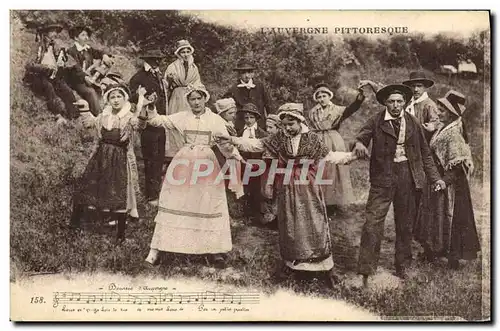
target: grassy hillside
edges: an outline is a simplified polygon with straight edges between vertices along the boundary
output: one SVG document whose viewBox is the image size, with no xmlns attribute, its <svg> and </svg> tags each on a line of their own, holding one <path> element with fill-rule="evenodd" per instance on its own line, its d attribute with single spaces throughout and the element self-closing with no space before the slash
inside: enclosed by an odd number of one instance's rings
<svg viewBox="0 0 500 331">
<path fill-rule="evenodd" d="M 126 242 L 118 248 L 112 245 L 112 233 L 101 233 L 102 229 L 80 233 L 70 232 L 66 226 L 71 210 L 71 197 L 73 182 L 82 172 L 91 154 L 94 137 L 77 122 L 58 127 L 43 103 L 21 84 L 25 63 L 30 60 L 35 45 L 33 34 L 23 28 L 22 22 L 13 16 L 11 23 L 11 259 L 12 277 L 33 273 L 102 270 L 133 275 L 149 273 L 167 276 L 175 274 L 194 275 L 242 285 L 258 285 L 269 292 L 281 285 L 298 291 L 345 299 L 385 315 L 409 315 L 460 316 L 467 319 L 478 319 L 490 313 L 481 309 L 481 268 L 487 267 L 478 260 L 453 273 L 440 266 L 417 264 L 414 278 L 397 288 L 386 288 L 384 284 L 393 281 L 388 272 L 392 267 L 394 236 L 393 220 L 390 216 L 386 224 L 386 241 L 383 245 L 381 267 L 388 279 L 381 279 L 382 287 L 371 292 L 359 292 L 347 285 L 334 290 L 327 289 L 321 281 L 292 280 L 280 285 L 274 284 L 270 276 L 279 258 L 276 233 L 247 226 L 245 218 L 232 220 L 232 228 L 234 248 L 229 257 L 230 271 L 219 272 L 207 267 L 203 258 L 170 254 L 158 268 L 149 268 L 143 264 L 154 227 L 154 211 L 145 206 L 140 196 L 141 220 L 129 227 Z M 321 42 L 302 36 L 269 40 L 267 36 L 250 34 L 196 21 L 173 13 L 119 12 L 115 14 L 76 11 L 72 12 L 55 12 L 55 16 L 67 20 L 89 22 L 101 28 L 95 36 L 106 38 L 107 44 L 99 43 L 99 47 L 108 47 L 117 57 L 117 68 L 128 79 L 135 71 L 135 45 L 165 47 L 169 55 L 178 36 L 187 36 L 196 48 L 195 57 L 204 83 L 216 99 L 235 80 L 231 69 L 241 55 L 252 56 L 259 66 L 259 75 L 271 89 L 276 105 L 291 100 L 303 102 L 308 106 L 312 105 L 311 94 L 313 81 L 322 79 L 339 88 L 336 102 L 346 105 L 355 97 L 352 89 L 362 77 L 386 83 L 400 81 L 408 76 L 409 68 L 386 68 L 369 61 L 362 69 L 348 70 L 342 68 L 337 50 L 345 45 L 333 41 Z M 484 143 L 489 137 L 489 107 L 484 107 L 483 81 L 447 81 L 441 77 L 434 77 L 437 83 L 430 93 L 432 97 L 440 96 L 453 87 L 470 97 L 466 115 L 477 172 L 472 182 L 478 226 L 486 245 L 489 239 L 489 159 L 483 159 Z M 358 203 L 341 215 L 332 218 L 332 228 L 337 266 L 346 276 L 347 281 L 352 279 L 363 218 L 363 208 L 368 192 L 368 162 L 355 162 L 350 170 Z M 379 108 L 373 95 L 369 95 L 360 111 L 343 124 L 341 132 L 349 142 L 364 121 Z M 157 29 L 148 34 L 156 37 L 144 42 L 140 30 L 127 29 L 138 24 Z M 44 16 L 39 13 L 33 17 L 40 21 Z M 488 249 L 483 252 L 489 262 Z M 165 25 L 171 25 L 171 29 L 162 30 Z M 485 170 L 488 176 L 481 176 L 481 170 Z M 163 65 L 174 59 L 170 56 Z"/>
</svg>

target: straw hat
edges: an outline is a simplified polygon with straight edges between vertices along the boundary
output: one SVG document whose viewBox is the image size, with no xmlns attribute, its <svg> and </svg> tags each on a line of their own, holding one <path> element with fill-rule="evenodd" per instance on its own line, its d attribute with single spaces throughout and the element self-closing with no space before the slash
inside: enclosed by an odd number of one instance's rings
<svg viewBox="0 0 500 331">
<path fill-rule="evenodd" d="M 232 98 L 226 98 L 224 99 L 220 99 L 216 101 L 215 106 L 218 114 L 220 115 L 226 111 L 227 111 L 233 108 L 236 108 L 236 104 L 234 99 Z"/>
<path fill-rule="evenodd" d="M 179 40 L 176 45 L 176 49 L 174 53 L 176 56 L 183 48 L 187 48 L 190 49 L 191 53 L 195 52 L 194 51 L 194 49 L 189 42 L 190 41 L 184 40 Z"/>
<path fill-rule="evenodd" d="M 302 122 L 305 122 L 305 119 L 303 111 L 303 104 L 299 103 L 287 103 L 279 107 L 278 111 L 278 115 L 281 121 L 286 115 L 287 115 L 295 118 Z"/>
</svg>

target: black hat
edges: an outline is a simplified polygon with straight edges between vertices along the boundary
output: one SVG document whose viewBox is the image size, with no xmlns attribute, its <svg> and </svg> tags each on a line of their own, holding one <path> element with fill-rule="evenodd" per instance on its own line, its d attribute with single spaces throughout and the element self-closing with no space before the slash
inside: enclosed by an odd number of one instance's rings
<svg viewBox="0 0 500 331">
<path fill-rule="evenodd" d="M 39 33 L 45 33 L 52 30 L 56 30 L 58 34 L 59 33 L 64 29 L 64 26 L 58 23 L 49 23 L 41 26 L 37 29 Z"/>
<path fill-rule="evenodd" d="M 239 111 L 241 113 L 250 113 L 258 117 L 259 119 L 261 116 L 261 115 L 258 111 L 257 106 L 251 103 L 247 103 L 246 105 L 245 103 Z"/>
<path fill-rule="evenodd" d="M 232 70 L 237 71 L 253 71 L 256 69 L 253 65 L 253 64 L 246 60 L 240 60 L 237 65 L 237 67 Z"/>
<path fill-rule="evenodd" d="M 404 81 L 403 84 L 411 86 L 412 84 L 417 83 L 422 83 L 426 88 L 430 87 L 434 85 L 434 81 L 430 80 L 431 79 L 426 78 L 425 73 L 422 71 L 415 71 L 417 72 L 412 72 L 411 71 L 409 80 Z"/>
<path fill-rule="evenodd" d="M 93 34 L 93 29 L 88 26 L 80 25 L 72 27 L 69 31 L 69 34 L 70 38 L 74 38 L 78 36 L 81 32 L 86 31 L 89 37 Z"/>
<path fill-rule="evenodd" d="M 161 50 L 157 49 L 153 50 L 149 50 L 146 52 L 140 55 L 139 58 L 144 59 L 148 59 L 155 58 L 160 59 L 165 58 L 165 56 Z"/>
<path fill-rule="evenodd" d="M 406 103 L 408 103 L 413 95 L 411 88 L 405 85 L 399 84 L 391 84 L 384 87 L 377 91 L 376 96 L 377 101 L 381 104 L 385 105 L 385 101 L 389 96 L 390 95 L 394 93 L 399 93 L 404 95 Z"/>
</svg>

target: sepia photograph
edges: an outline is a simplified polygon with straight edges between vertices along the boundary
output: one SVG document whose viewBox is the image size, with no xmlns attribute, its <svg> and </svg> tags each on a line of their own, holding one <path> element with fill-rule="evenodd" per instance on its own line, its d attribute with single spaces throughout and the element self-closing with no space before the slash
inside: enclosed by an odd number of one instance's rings
<svg viewBox="0 0 500 331">
<path fill-rule="evenodd" d="M 10 318 L 11 322 L 102 321 L 250 321 L 491 322 L 491 310 L 491 13 L 486 10 L 463 11 L 229 10 L 114 10 L 10 10 Z"/>
</svg>

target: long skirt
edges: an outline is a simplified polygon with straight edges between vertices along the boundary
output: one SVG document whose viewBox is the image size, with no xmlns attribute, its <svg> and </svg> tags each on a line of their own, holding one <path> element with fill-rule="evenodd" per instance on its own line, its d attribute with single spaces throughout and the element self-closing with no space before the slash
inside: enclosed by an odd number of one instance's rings
<svg viewBox="0 0 500 331">
<path fill-rule="evenodd" d="M 158 213 L 155 219 L 156 224 L 150 248 L 162 251 L 191 254 L 212 254 L 229 252 L 232 248 L 229 216 L 224 181 L 216 182 L 215 178 L 220 170 L 215 154 L 209 146 L 199 145 L 195 146 L 184 146 L 174 157 L 167 171 L 160 195 Z M 195 160 L 207 160 L 215 165 L 211 175 L 197 180 L 193 176 L 194 164 Z"/>
<path fill-rule="evenodd" d="M 350 169 L 348 165 L 338 165 L 330 163 L 326 163 L 324 170 L 323 177 L 326 180 L 331 180 L 333 184 L 322 185 L 322 189 L 324 193 L 325 205 L 330 206 L 334 205 L 341 206 L 351 204 L 355 202 L 350 173 Z M 333 151 L 340 151 L 344 152 L 347 151 L 344 140 L 338 131 L 334 130 L 327 131 L 318 132 L 322 137 L 325 144 Z"/>
<path fill-rule="evenodd" d="M 464 259 L 468 260 L 475 259 L 480 248 L 475 222 L 473 209 L 468 182 L 464 171 L 461 173 L 452 184 L 448 185 L 444 191 L 430 192 L 430 198 L 425 204 L 430 210 L 429 217 L 424 219 L 419 219 L 418 227 L 415 230 L 415 239 L 424 246 L 425 246 L 438 256 L 442 256 L 454 259 Z"/>
<path fill-rule="evenodd" d="M 331 249 L 331 242 L 329 224 L 322 189 L 314 183 L 315 170 L 310 169 L 308 176 L 309 184 L 294 184 L 294 179 L 299 180 L 300 170 L 295 171 L 292 175 L 292 182 L 288 185 L 278 181 L 276 187 L 278 210 L 277 218 L 278 224 L 280 253 L 287 266 L 295 270 L 316 271 L 327 271 L 334 267 Z"/>
<path fill-rule="evenodd" d="M 136 198 L 136 193 L 138 190 L 137 167 L 134 153 L 129 144 L 121 145 L 101 142 L 98 146 L 79 181 L 79 184 L 75 191 L 74 198 L 77 204 L 101 210 L 116 211 L 126 211 L 133 217 L 138 217 Z"/>
</svg>

